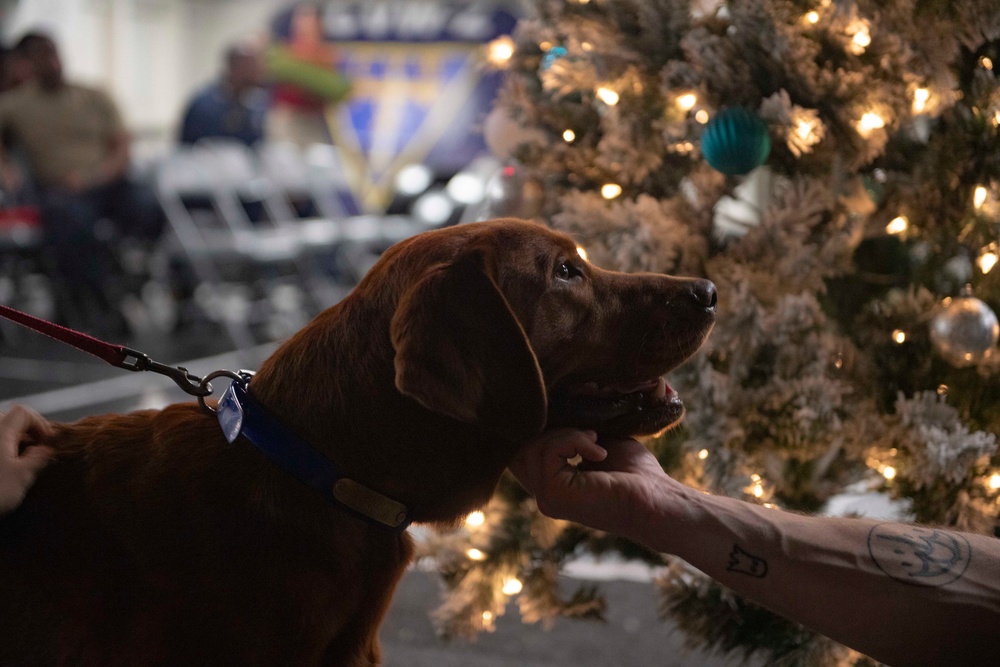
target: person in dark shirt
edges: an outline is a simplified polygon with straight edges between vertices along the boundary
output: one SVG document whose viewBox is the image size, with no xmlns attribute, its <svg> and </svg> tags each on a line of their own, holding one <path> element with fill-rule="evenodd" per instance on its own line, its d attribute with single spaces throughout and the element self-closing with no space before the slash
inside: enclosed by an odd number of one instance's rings
<svg viewBox="0 0 1000 667">
<path fill-rule="evenodd" d="M 199 91 L 190 101 L 184 114 L 180 135 L 181 144 L 192 144 L 203 138 L 224 138 L 236 140 L 250 146 L 264 138 L 264 125 L 269 103 L 268 95 L 262 88 L 264 72 L 261 50 L 257 47 L 249 44 L 240 44 L 229 48 L 225 55 L 225 70 L 221 78 Z"/>
</svg>

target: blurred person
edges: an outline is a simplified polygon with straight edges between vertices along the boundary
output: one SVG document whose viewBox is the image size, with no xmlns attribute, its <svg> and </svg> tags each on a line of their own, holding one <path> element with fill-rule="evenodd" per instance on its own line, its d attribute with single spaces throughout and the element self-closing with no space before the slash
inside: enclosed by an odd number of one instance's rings
<svg viewBox="0 0 1000 667">
<path fill-rule="evenodd" d="M 116 244 L 124 237 L 149 242 L 158 238 L 164 218 L 152 189 L 129 179 L 130 139 L 114 101 L 101 90 L 65 81 L 61 59 L 53 39 L 43 33 L 29 32 L 18 41 L 13 52 L 30 64 L 31 78 L 23 84 L 0 95 L 0 131 L 7 132 L 24 161 L 37 189 L 46 246 L 51 258 L 51 271 L 57 284 L 57 300 L 61 318 L 68 324 L 96 328 L 103 333 L 124 334 L 128 329 L 120 310 L 123 282 L 117 267 Z"/>
<path fill-rule="evenodd" d="M 192 144 L 203 138 L 222 138 L 233 139 L 251 147 L 263 138 L 269 103 L 268 93 L 262 88 L 264 77 L 263 55 L 260 48 L 253 44 L 245 43 L 232 46 L 225 51 L 225 68 L 220 78 L 201 90 L 191 99 L 183 116 L 180 138 L 182 144 Z"/>
<path fill-rule="evenodd" d="M 267 133 L 270 140 L 293 143 L 303 148 L 316 143 L 331 143 L 332 140 L 326 118 L 329 105 L 342 99 L 350 91 L 350 83 L 335 70 L 337 55 L 334 45 L 324 37 L 319 7 L 307 3 L 296 6 L 291 13 L 287 43 L 272 45 L 265 54 L 269 77 L 274 81 L 271 106 L 267 120 Z"/>
</svg>

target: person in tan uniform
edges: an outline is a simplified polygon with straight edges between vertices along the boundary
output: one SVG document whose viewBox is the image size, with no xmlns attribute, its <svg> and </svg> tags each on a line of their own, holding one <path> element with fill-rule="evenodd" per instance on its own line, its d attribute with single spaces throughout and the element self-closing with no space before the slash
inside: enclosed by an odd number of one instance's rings
<svg viewBox="0 0 1000 667">
<path fill-rule="evenodd" d="M 70 323 L 114 332 L 121 317 L 117 307 L 122 285 L 116 271 L 115 244 L 123 237 L 155 240 L 162 226 L 162 214 L 152 190 L 127 179 L 130 139 L 116 105 L 104 91 L 66 81 L 54 40 L 41 33 L 28 33 L 18 41 L 13 51 L 30 63 L 33 77 L 21 86 L 0 95 L 0 129 L 9 135 L 24 161 L 38 193 L 46 244 L 51 256 L 52 269 L 62 293 L 61 305 L 76 313 L 61 312 Z"/>
</svg>

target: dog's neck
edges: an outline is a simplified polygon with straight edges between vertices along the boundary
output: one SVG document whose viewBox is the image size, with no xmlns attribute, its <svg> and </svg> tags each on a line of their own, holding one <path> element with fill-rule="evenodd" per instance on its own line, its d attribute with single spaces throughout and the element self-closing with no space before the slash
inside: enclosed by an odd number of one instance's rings
<svg viewBox="0 0 1000 667">
<path fill-rule="evenodd" d="M 392 342 L 372 337 L 370 332 L 387 331 L 387 322 L 377 322 L 378 312 L 363 310 L 348 300 L 324 312 L 265 361 L 251 383 L 255 398 L 296 432 L 360 482 L 408 506 L 414 521 L 452 523 L 488 500 L 517 445 L 491 442 L 488 434 L 440 415 L 433 414 L 395 389 Z M 373 414 L 371 406 L 377 406 L 387 414 Z"/>
</svg>

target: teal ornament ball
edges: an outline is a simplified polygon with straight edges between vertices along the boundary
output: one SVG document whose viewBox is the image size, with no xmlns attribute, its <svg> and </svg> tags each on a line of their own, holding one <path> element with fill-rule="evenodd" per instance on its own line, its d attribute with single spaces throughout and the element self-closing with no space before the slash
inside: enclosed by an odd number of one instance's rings
<svg viewBox="0 0 1000 667">
<path fill-rule="evenodd" d="M 543 57 L 541 63 L 541 70 L 548 70 L 557 60 L 566 56 L 569 50 L 562 46 L 553 46 Z"/>
<path fill-rule="evenodd" d="M 740 175 L 748 173 L 765 162 L 771 150 L 771 142 L 767 127 L 761 118 L 754 113 L 742 107 L 729 107 L 719 111 L 707 125 L 701 139 L 702 154 L 711 167 L 725 174 L 732 175 Z"/>
</svg>

